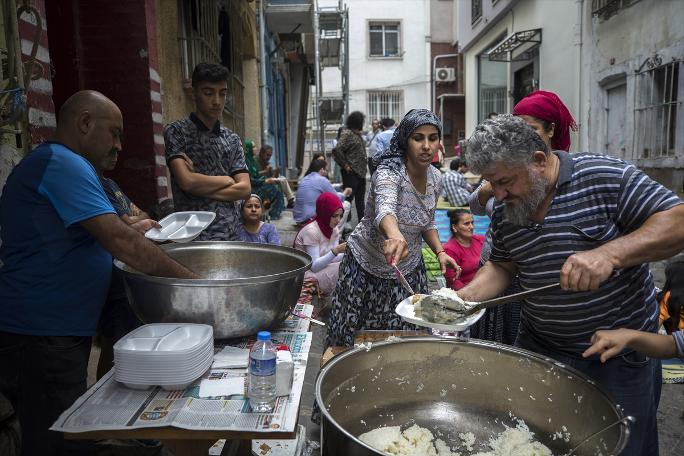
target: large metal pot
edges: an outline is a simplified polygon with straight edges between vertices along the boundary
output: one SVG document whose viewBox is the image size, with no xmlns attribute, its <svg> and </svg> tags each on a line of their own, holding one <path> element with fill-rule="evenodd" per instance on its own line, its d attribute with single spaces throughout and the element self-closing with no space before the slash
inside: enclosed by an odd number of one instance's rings
<svg viewBox="0 0 684 456">
<path fill-rule="evenodd" d="M 171 322 L 201 323 L 212 325 L 215 339 L 246 336 L 277 325 L 287 317 L 290 307 L 296 303 L 300 293 L 305 271 L 310 268 L 312 258 L 304 252 L 291 248 L 262 244 L 235 242 L 194 242 L 186 244 L 169 244 L 160 247 L 171 257 L 206 279 L 196 280 L 164 278 L 141 274 L 118 260 L 113 263 L 122 272 L 131 307 L 144 323 Z"/>
<path fill-rule="evenodd" d="M 362 456 L 383 454 L 359 441 L 356 436 L 378 427 L 417 424 L 438 433 L 454 449 L 461 443 L 458 433 L 472 432 L 478 440 L 474 450 L 483 451 L 481 444 L 505 429 L 504 424 L 515 427 L 513 416 L 524 420 L 539 441 L 549 447 L 555 455 L 564 454 L 583 439 L 624 416 L 607 393 L 587 377 L 575 370 L 525 350 L 477 340 L 467 342 L 437 337 L 417 337 L 373 344 L 370 350 L 360 347 L 336 356 L 320 371 L 316 384 L 316 398 L 322 409 L 321 445 L 323 456 Z M 613 427 L 580 447 L 576 455 L 619 454 L 627 442 L 630 429 L 625 425 Z"/>
</svg>

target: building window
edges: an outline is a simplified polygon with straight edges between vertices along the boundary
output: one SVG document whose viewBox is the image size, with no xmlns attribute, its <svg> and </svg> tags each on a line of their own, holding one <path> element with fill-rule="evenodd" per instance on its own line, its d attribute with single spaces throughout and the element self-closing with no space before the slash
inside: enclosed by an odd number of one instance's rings
<svg viewBox="0 0 684 456">
<path fill-rule="evenodd" d="M 681 60 L 674 60 L 663 65 L 659 56 L 646 60 L 636 75 L 635 100 L 635 124 L 634 137 L 636 158 L 657 158 L 674 157 L 677 151 L 682 149 L 681 138 L 677 138 L 677 124 L 681 122 L 681 112 L 678 108 L 681 104 L 678 94 L 680 85 L 684 83 L 680 78 L 680 72 Z"/>
<path fill-rule="evenodd" d="M 507 64 L 503 62 L 490 61 L 486 51 L 478 56 L 478 122 L 485 120 L 489 113 L 495 112 L 498 114 L 508 112 L 507 105 L 507 99 L 508 93 L 507 88 L 508 70 Z M 499 43 L 500 39 L 494 42 Z"/>
<path fill-rule="evenodd" d="M 369 57 L 399 57 L 401 52 L 400 47 L 400 22 L 369 22 L 369 28 L 370 50 Z"/>
<path fill-rule="evenodd" d="M 372 92 L 368 92 L 368 106 L 367 113 L 369 121 L 373 119 L 391 118 L 398 123 L 403 117 L 403 91 L 374 91 Z"/>
<path fill-rule="evenodd" d="M 471 3 L 471 24 L 475 24 L 482 16 L 482 0 L 472 0 Z"/>
</svg>

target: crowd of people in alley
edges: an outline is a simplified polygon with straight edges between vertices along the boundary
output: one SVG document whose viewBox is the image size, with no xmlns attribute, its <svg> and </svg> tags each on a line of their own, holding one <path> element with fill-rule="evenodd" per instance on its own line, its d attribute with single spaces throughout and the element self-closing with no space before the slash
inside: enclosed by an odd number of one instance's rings
<svg viewBox="0 0 684 456">
<path fill-rule="evenodd" d="M 410 295 L 396 278 L 397 268 L 416 293 L 430 292 L 423 250 L 426 246 L 448 286 L 470 302 L 559 282 L 560 290 L 489 310 L 470 330 L 470 336 L 516 346 L 553 358 L 588 375 L 609 391 L 627 414 L 637 417 L 624 455 L 658 455 L 656 412 L 660 398 L 661 358 L 684 356 L 684 262 L 669 265 L 664 290 L 657 290 L 648 263 L 673 257 L 684 249 L 684 204 L 677 195 L 628 162 L 600 154 L 570 152 L 575 120 L 561 99 L 549 91 L 535 91 L 517 103 L 510 114 L 491 113 L 458 148 L 459 154 L 446 163 L 441 118 L 429 109 L 412 108 L 400 119 L 372 119 L 367 131 L 365 114 L 357 111 L 348 114 L 331 155 L 313 155 L 298 179 L 289 181 L 275 162 L 274 146 L 238 136 L 221 123 L 228 90 L 228 71 L 219 64 L 198 63 L 191 77 L 196 110 L 165 126 L 164 140 L 175 211 L 212 211 L 217 218 L 197 239 L 204 241 L 235 241 L 280 245 L 284 239 L 272 223 L 290 209 L 297 232 L 291 247 L 307 252 L 313 262 L 305 277 L 329 304 L 327 345 L 353 347 L 355 334 L 362 330 L 416 330 L 395 313 L 395 306 Z M 189 279 L 200 278 L 142 235 L 159 224 L 160 208 L 139 208 L 105 172 L 112 170 L 122 149 L 124 115 L 105 94 L 86 89 L 67 98 L 59 112 L 55 137 L 28 154 L 9 176 L 0 201 L 0 392 L 12 406 L 21 425 L 22 455 L 92 454 L 92 446 L 48 430 L 57 417 L 86 391 L 87 366 L 93 337 L 98 335 L 102 349 L 98 377 L 112 368 L 112 343 L 142 323 L 131 312 L 119 277 L 112 270 L 113 257 L 148 275 Z M 441 240 L 435 219 L 439 209 L 448 211 L 449 239 Z M 491 219 L 486 234 L 475 233 L 475 216 Z M 335 167 L 341 179 L 330 179 Z"/>
</svg>

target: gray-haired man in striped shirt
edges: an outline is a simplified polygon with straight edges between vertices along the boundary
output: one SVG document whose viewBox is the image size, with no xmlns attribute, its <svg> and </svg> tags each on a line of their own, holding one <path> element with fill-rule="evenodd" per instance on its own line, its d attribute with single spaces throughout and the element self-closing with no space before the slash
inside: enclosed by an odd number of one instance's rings
<svg viewBox="0 0 684 456">
<path fill-rule="evenodd" d="M 603 385 L 630 416 L 638 417 L 623 455 L 658 455 L 656 412 L 660 394 L 660 363 L 630 350 L 602 364 L 598 358 L 583 359 L 581 355 L 591 344 L 592 333 L 601 329 L 627 328 L 655 332 L 658 324 L 658 309 L 654 283 L 647 263 L 670 257 L 684 248 L 684 205 L 678 197 L 629 163 L 608 156 L 548 151 L 540 137 L 521 119 L 506 114 L 481 123 L 468 141 L 468 165 L 492 184 L 497 202 L 492 218 L 492 255 L 470 284 L 458 292 L 462 298 L 475 301 L 494 297 L 504 291 L 512 277 L 518 274 L 523 290 L 561 282 L 562 290 L 526 300 L 522 306 L 521 325 L 516 345 L 545 355 L 577 368 Z"/>
</svg>

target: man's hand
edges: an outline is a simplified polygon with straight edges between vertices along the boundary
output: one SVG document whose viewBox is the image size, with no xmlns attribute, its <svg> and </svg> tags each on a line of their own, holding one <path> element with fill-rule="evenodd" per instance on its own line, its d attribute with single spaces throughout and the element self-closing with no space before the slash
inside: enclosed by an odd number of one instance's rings
<svg viewBox="0 0 684 456">
<path fill-rule="evenodd" d="M 603 254 L 597 249 L 572 254 L 566 261 L 561 269 L 560 280 L 561 286 L 564 290 L 585 291 L 598 289 L 601 284 L 610 277 L 614 269 L 614 265 L 608 256 Z"/>
<path fill-rule="evenodd" d="M 456 273 L 456 278 L 460 277 L 462 271 L 460 266 L 456 262 L 453 258 L 448 255 L 445 251 L 441 251 L 437 257 L 440 264 L 442 274 L 445 274 L 447 268 L 454 269 Z"/>
<path fill-rule="evenodd" d="M 408 245 L 403 237 L 398 237 L 394 238 L 389 238 L 384 241 L 383 250 L 387 263 L 391 265 L 393 260 L 397 263 L 404 259 L 408 254 Z"/>
<path fill-rule="evenodd" d="M 348 187 L 346 187 L 342 192 L 345 197 L 349 197 L 352 194 L 353 190 L 352 188 Z"/>
<path fill-rule="evenodd" d="M 590 340 L 592 344 L 588 349 L 583 352 L 582 356 L 586 358 L 596 354 L 600 354 L 600 359 L 602 363 L 622 352 L 631 342 L 637 331 L 629 329 L 621 328 L 616 330 L 603 330 L 595 332 Z"/>
<path fill-rule="evenodd" d="M 268 178 L 263 181 L 267 184 L 271 184 L 272 185 L 277 183 L 277 180 L 274 178 Z"/>
<path fill-rule="evenodd" d="M 146 233 L 149 229 L 156 228 L 161 229 L 161 225 L 157 221 L 150 219 L 145 219 L 130 224 L 129 226 L 142 234 Z"/>
<path fill-rule="evenodd" d="M 343 167 L 346 172 L 351 172 L 352 170 L 351 166 L 347 164 L 345 164 L 344 167 Z"/>
</svg>

